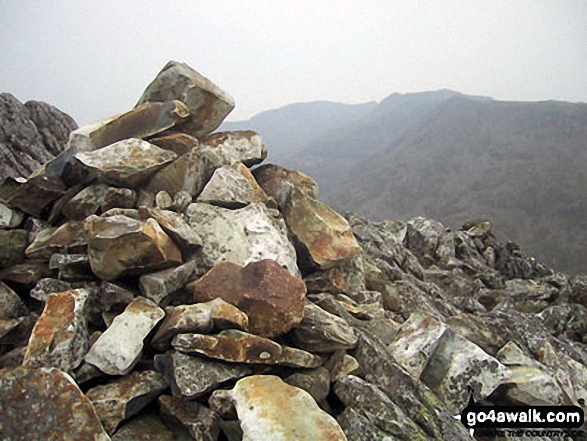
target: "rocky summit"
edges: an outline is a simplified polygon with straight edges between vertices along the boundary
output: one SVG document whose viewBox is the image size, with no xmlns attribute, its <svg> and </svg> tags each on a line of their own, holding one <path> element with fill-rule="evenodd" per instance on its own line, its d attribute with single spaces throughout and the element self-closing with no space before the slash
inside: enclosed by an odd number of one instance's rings
<svg viewBox="0 0 587 441">
<path fill-rule="evenodd" d="M 455 231 L 427 218 L 372 222 L 351 213 L 343 216 L 319 200 L 316 181 L 298 171 L 263 162 L 268 152 L 258 133 L 247 131 L 213 133 L 235 105 L 231 96 L 185 63 L 169 62 L 146 89 L 135 108 L 80 128 L 53 107 L 41 104 L 20 105 L 11 95 L 0 95 L 0 154 L 14 159 L 3 162 L 0 189 L 0 439 L 169 440 L 468 440 L 472 435 L 457 418 L 471 398 L 486 405 L 571 405 L 584 407 L 587 396 L 587 277 L 559 274 L 524 253 L 516 244 L 497 241 L 489 221 L 473 220 Z"/>
</svg>

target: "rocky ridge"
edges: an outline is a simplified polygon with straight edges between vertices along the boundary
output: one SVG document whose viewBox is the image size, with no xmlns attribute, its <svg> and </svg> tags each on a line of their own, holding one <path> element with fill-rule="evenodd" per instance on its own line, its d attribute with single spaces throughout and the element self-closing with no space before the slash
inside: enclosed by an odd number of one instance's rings
<svg viewBox="0 0 587 441">
<path fill-rule="evenodd" d="M 261 165 L 267 152 L 258 134 L 249 131 L 212 133 L 233 108 L 233 98 L 184 63 L 169 62 L 150 85 L 133 110 L 72 131 L 66 146 L 26 177 L 9 175 L 0 186 L 0 344 L 0 437 L 7 440 L 42 439 L 281 440 L 471 439 L 467 430 L 454 418 L 467 404 L 471 387 L 476 401 L 500 404 L 563 404 L 584 406 L 587 395 L 587 279 L 556 273 L 522 252 L 516 244 L 497 241 L 487 220 L 472 221 L 455 232 L 430 219 L 372 222 L 352 214 L 344 217 L 317 199 L 317 184 L 301 172 L 270 164 Z"/>
</svg>

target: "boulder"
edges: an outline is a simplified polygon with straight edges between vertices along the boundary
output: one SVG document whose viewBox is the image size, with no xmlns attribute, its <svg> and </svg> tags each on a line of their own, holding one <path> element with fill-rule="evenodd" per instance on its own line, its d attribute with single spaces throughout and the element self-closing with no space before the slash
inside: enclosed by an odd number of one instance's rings
<svg viewBox="0 0 587 441">
<path fill-rule="evenodd" d="M 304 302 L 306 291 L 305 285 L 301 279 L 292 275 L 274 260 L 267 259 L 256 262 L 252 262 L 243 267 L 231 262 L 222 262 L 216 265 L 212 269 L 199 279 L 192 282 L 186 287 L 186 291 L 192 295 L 195 302 L 204 302 L 220 298 L 242 310 L 249 317 L 248 328 L 250 332 L 265 337 L 271 338 L 284 334 L 299 324 L 304 314 Z"/>
<path fill-rule="evenodd" d="M 218 132 L 205 137 L 201 141 L 201 149 L 204 151 L 212 151 L 221 157 L 225 163 L 230 164 L 236 162 L 240 162 L 250 167 L 263 161 L 267 155 L 267 151 L 260 136 L 256 133 L 252 131 L 236 131 L 234 132 Z"/>
<path fill-rule="evenodd" d="M 280 206 L 284 207 L 293 188 L 295 188 L 312 198 L 317 198 L 318 194 L 318 185 L 314 179 L 299 171 L 273 164 L 265 164 L 256 168 L 252 173 L 260 186 L 265 192 L 269 196 L 275 199 Z"/>
<path fill-rule="evenodd" d="M 49 260 L 54 253 L 85 253 L 87 245 L 84 229 L 86 225 L 80 221 L 69 221 L 56 228 L 52 228 L 41 230 L 26 250 L 27 257 L 34 259 L 38 259 Z"/>
<path fill-rule="evenodd" d="M 198 148 L 199 142 L 197 138 L 180 132 L 173 132 L 171 133 L 163 134 L 154 138 L 149 139 L 149 142 L 163 149 L 172 151 L 180 156 Z"/>
<path fill-rule="evenodd" d="M 181 131 L 195 137 L 199 137 L 208 134 L 218 127 L 234 107 L 234 100 L 231 96 L 186 64 L 175 61 L 169 61 L 145 90 L 138 102 L 137 106 L 150 102 L 155 102 L 173 100 L 178 100 L 185 104 L 191 114 L 181 126 Z"/>
<path fill-rule="evenodd" d="M 172 211 L 155 208 L 140 207 L 138 213 L 141 220 L 147 220 L 152 217 L 170 237 L 180 249 L 185 256 L 191 256 L 194 251 L 202 246 L 202 240 L 193 228 L 191 228 L 182 215 Z"/>
<path fill-rule="evenodd" d="M 240 208 L 252 203 L 264 203 L 268 199 L 264 192 L 257 183 L 248 168 L 241 163 L 233 166 L 226 165 L 215 170 L 210 180 L 206 185 L 198 197 L 197 202 L 207 203 L 228 208 Z"/>
</svg>

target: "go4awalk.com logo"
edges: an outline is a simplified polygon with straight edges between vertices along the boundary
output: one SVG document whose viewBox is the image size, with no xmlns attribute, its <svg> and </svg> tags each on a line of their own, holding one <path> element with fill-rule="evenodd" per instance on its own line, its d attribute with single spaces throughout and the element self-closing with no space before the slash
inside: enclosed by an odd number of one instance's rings
<svg viewBox="0 0 587 441">
<path fill-rule="evenodd" d="M 486 436 L 535 437 L 544 436 L 557 437 L 578 436 L 585 435 L 579 429 L 585 422 L 583 408 L 576 406 L 497 406 L 479 405 L 474 402 L 471 388 L 469 402 L 461 414 L 456 416 L 469 430 L 471 435 L 478 431 L 477 435 Z"/>
</svg>

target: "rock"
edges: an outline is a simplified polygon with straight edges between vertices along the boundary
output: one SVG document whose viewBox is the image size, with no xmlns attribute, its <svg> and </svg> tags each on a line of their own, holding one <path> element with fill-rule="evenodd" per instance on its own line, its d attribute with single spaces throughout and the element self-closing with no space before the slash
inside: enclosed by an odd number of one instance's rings
<svg viewBox="0 0 587 441">
<path fill-rule="evenodd" d="M 314 179 L 296 170 L 272 164 L 264 164 L 254 170 L 253 175 L 266 194 L 274 198 L 280 206 L 285 206 L 287 200 L 291 193 L 293 188 L 297 189 L 311 197 L 316 199 L 318 196 L 318 185 Z"/>
<path fill-rule="evenodd" d="M 65 223 L 56 229 L 52 228 L 40 231 L 31 245 L 26 250 L 27 257 L 34 259 L 38 259 L 49 260 L 52 255 L 56 253 L 85 253 L 87 244 L 84 231 L 85 223 L 78 221 L 70 221 Z"/>
<path fill-rule="evenodd" d="M 177 213 L 184 213 L 188 207 L 192 202 L 192 196 L 186 191 L 180 191 L 175 194 L 173 202 L 173 207 Z"/>
<path fill-rule="evenodd" d="M 475 401 L 483 399 L 490 395 L 498 386 L 507 382 L 511 376 L 509 369 L 503 365 L 499 361 L 485 353 L 482 349 L 448 329 L 442 335 L 437 343 L 435 350 L 420 376 L 423 382 L 429 386 L 453 412 L 460 412 L 467 404 L 469 396 L 467 389 L 468 385 L 473 388 Z"/>
<path fill-rule="evenodd" d="M 158 373 L 154 371 L 144 371 L 140 372 L 134 372 L 124 377 L 107 384 L 97 386 L 89 390 L 86 394 L 87 398 L 91 401 L 108 434 L 112 435 L 120 423 L 124 420 L 136 414 L 143 408 L 156 398 L 167 386 L 162 376 Z"/>
<path fill-rule="evenodd" d="M 43 368 L 37 369 L 22 367 L 0 370 L 0 410 L 4 422 L 0 426 L 0 438 L 7 440 L 42 439 L 72 439 L 106 441 L 110 439 L 104 430 L 93 406 L 69 375 L 54 368 Z"/>
<path fill-rule="evenodd" d="M 105 197 L 111 187 L 100 183 L 98 184 L 90 185 L 79 192 L 64 205 L 62 211 L 66 218 L 72 220 L 83 220 L 87 217 L 93 214 L 96 214 L 104 202 Z"/>
<path fill-rule="evenodd" d="M 387 441 L 394 440 L 388 434 L 371 423 L 368 419 L 357 412 L 353 408 L 347 407 L 341 414 L 336 417 L 336 419 L 349 441 L 360 441 L 364 440 L 377 441 Z"/>
<path fill-rule="evenodd" d="M 304 278 L 309 292 L 316 293 L 322 293 L 326 292 L 334 294 L 338 294 L 343 293 L 352 295 L 366 290 L 363 259 L 360 255 L 354 258 L 340 262 L 328 269 L 315 271 Z"/>
<path fill-rule="evenodd" d="M 226 165 L 215 170 L 210 180 L 206 185 L 198 197 L 197 202 L 207 203 L 220 206 L 227 208 L 240 208 L 252 203 L 266 203 L 267 197 L 264 192 L 257 183 L 248 168 L 242 164 L 231 166 Z"/>
<path fill-rule="evenodd" d="M 548 307 L 538 314 L 546 327 L 553 330 L 553 334 L 559 337 L 564 337 L 570 341 L 584 342 L 587 335 L 587 308 L 580 304 L 566 304 L 562 305 L 554 305 Z"/>
<path fill-rule="evenodd" d="M 16 179 L 9 177 L 4 180 L 0 185 L 0 201 L 12 208 L 16 208 L 26 213 L 36 217 L 40 217 L 46 207 L 65 193 L 66 188 L 63 182 L 58 179 L 40 175 L 29 178 L 28 180 L 20 178 Z"/>
<path fill-rule="evenodd" d="M 34 326 L 24 358 L 23 365 L 31 367 L 55 367 L 67 372 L 71 371 L 79 366 L 89 347 L 89 342 L 84 309 L 90 293 L 88 289 L 76 289 L 59 293 L 51 294 L 47 299 L 43 312 Z"/>
<path fill-rule="evenodd" d="M 20 298 L 12 289 L 2 282 L 0 280 L 0 319 L 14 319 L 28 314 L 28 310 Z"/>
<path fill-rule="evenodd" d="M 49 268 L 47 262 L 34 260 L 28 260 L 20 264 L 14 265 L 8 268 L 0 270 L 0 280 L 12 282 L 15 282 L 22 285 L 35 285 L 40 279 L 53 277 L 53 272 Z"/>
<path fill-rule="evenodd" d="M 171 208 L 172 204 L 173 206 L 173 201 L 170 195 L 165 191 L 159 191 L 155 196 L 155 205 L 157 209 L 165 210 Z"/>
<path fill-rule="evenodd" d="M 139 280 L 139 286 L 142 295 L 159 305 L 164 305 L 169 303 L 170 296 L 177 291 L 185 286 L 196 268 L 195 261 L 190 261 L 180 266 L 153 273 L 142 275 Z"/>
<path fill-rule="evenodd" d="M 201 441 L 216 441 L 220 433 L 220 420 L 218 415 L 203 405 L 193 401 L 187 401 L 179 397 L 169 396 L 166 395 L 158 397 L 158 401 L 160 412 L 165 420 L 169 423 L 180 424 L 187 429 L 194 440 Z"/>
<path fill-rule="evenodd" d="M 138 106 L 144 103 L 172 100 L 178 100 L 182 102 L 188 107 L 190 114 L 189 118 L 181 125 L 181 131 L 195 137 L 206 135 L 218 127 L 234 107 L 234 99 L 209 80 L 186 64 L 175 61 L 169 61 L 145 90 L 137 105 Z"/>
<path fill-rule="evenodd" d="M 108 375 L 124 375 L 131 371 L 141 355 L 145 338 L 149 333 L 164 316 L 164 311 L 151 301 L 145 298 L 138 297 L 126 307 L 123 313 L 117 316 L 110 327 L 103 333 L 91 348 L 85 357 L 85 361 L 94 365 Z"/>
<path fill-rule="evenodd" d="M 202 246 L 202 240 L 193 228 L 185 221 L 183 216 L 172 211 L 155 208 L 139 207 L 139 215 L 142 220 L 146 220 L 150 217 L 156 220 L 163 230 L 172 238 L 174 242 L 181 250 L 185 255 L 190 256 L 194 251 Z"/>
<path fill-rule="evenodd" d="M 571 291 L 569 300 L 574 303 L 577 303 L 587 307 L 587 276 L 576 276 L 571 282 Z"/>
<path fill-rule="evenodd" d="M 172 151 L 180 156 L 189 152 L 199 147 L 199 142 L 197 138 L 183 133 L 176 132 L 174 133 L 169 133 L 149 139 L 149 142 L 163 149 Z"/>
<path fill-rule="evenodd" d="M 247 329 L 248 325 L 248 319 L 247 315 L 234 306 L 226 302 L 219 297 L 209 302 L 165 308 L 166 315 L 164 320 L 161 324 L 152 340 L 151 345 L 155 348 L 162 351 L 169 347 L 171 341 L 175 335 L 183 333 L 210 333 L 213 329 L 218 331 L 226 329 Z"/>
<path fill-rule="evenodd" d="M 76 153 L 75 157 L 82 165 L 90 171 L 98 174 L 101 181 L 118 186 L 135 188 L 146 182 L 156 171 L 177 158 L 176 154 L 170 151 L 161 149 L 154 145 L 136 138 L 129 138 L 93 151 Z"/>
<path fill-rule="evenodd" d="M 113 280 L 126 275 L 135 275 L 161 269 L 182 263 L 181 252 L 170 238 L 164 232 L 156 221 L 151 219 L 141 222 L 122 215 L 117 215 L 105 218 L 92 218 L 86 222 L 86 234 L 91 267 L 93 272 L 99 277 L 106 280 Z"/>
<path fill-rule="evenodd" d="M 112 441 L 173 441 L 176 439 L 174 433 L 161 420 L 158 416 L 149 413 L 147 414 L 139 415 L 120 427 L 112 437 Z"/>
<path fill-rule="evenodd" d="M 24 215 L 20 211 L 12 209 L 5 205 L 0 202 L 0 229 L 8 229 L 17 228 L 22 222 Z"/>
<path fill-rule="evenodd" d="M 284 381 L 288 384 L 308 392 L 317 403 L 320 403 L 326 399 L 330 391 L 330 373 L 325 367 L 319 367 L 318 368 L 292 374 L 285 378 Z"/>
<path fill-rule="evenodd" d="M 235 132 L 220 132 L 204 137 L 201 141 L 201 148 L 203 151 L 210 150 L 222 157 L 225 163 L 240 162 L 250 167 L 263 161 L 267 157 L 267 152 L 266 148 L 258 134 L 252 131 L 237 131 Z"/>
<path fill-rule="evenodd" d="M 244 377 L 253 373 L 254 369 L 248 366 L 234 363 L 227 363 L 206 358 L 187 355 L 177 351 L 169 351 L 164 354 L 155 356 L 155 367 L 166 379 L 170 386 L 174 396 L 183 397 L 188 400 L 192 400 L 202 396 L 216 389 L 224 383 Z"/>
<path fill-rule="evenodd" d="M 15 178 L 28 176 L 46 162 L 51 159 L 61 151 L 66 143 L 70 131 L 77 128 L 75 121 L 65 114 L 54 107 L 42 102 L 30 101 L 24 105 L 12 95 L 8 93 L 0 93 L 0 119 L 2 123 L 2 132 L 0 136 L 0 180 L 9 177 Z"/>
<path fill-rule="evenodd" d="M 445 233 L 445 228 L 441 223 L 421 217 L 416 217 L 407 222 L 407 232 L 405 242 L 407 248 L 418 256 L 421 256 L 420 263 L 430 263 L 436 261 L 436 251 L 439 245 L 440 237 Z"/>
<path fill-rule="evenodd" d="M 243 440 L 264 440 L 268 441 L 297 439 L 304 440 L 346 440 L 346 436 L 334 418 L 319 409 L 312 397 L 306 392 L 283 382 L 279 377 L 267 375 L 255 375 L 239 380 L 229 394 L 235 406 L 244 433 Z"/>
<path fill-rule="evenodd" d="M 301 348 L 313 352 L 332 352 L 341 349 L 348 349 L 353 347 L 357 342 L 357 338 L 352 329 L 344 320 L 326 311 L 310 302 L 305 304 L 304 316 L 300 324 L 291 333 L 294 343 Z"/>
<path fill-rule="evenodd" d="M 71 283 L 56 279 L 50 278 L 39 279 L 34 288 L 30 292 L 31 297 L 42 302 L 46 302 L 49 295 L 54 293 L 58 293 L 71 290 L 73 287 Z"/>
<path fill-rule="evenodd" d="M 298 190 L 294 190 L 282 210 L 289 230 L 293 235 L 301 247 L 301 252 L 306 254 L 319 268 L 325 269 L 331 267 L 339 262 L 350 259 L 359 255 L 361 250 L 354 237 L 351 229 L 347 221 L 328 206 L 310 197 Z"/>
<path fill-rule="evenodd" d="M 334 391 L 346 408 L 350 408 L 369 422 L 369 426 L 375 426 L 374 432 L 383 431 L 386 435 L 405 440 L 424 440 L 428 439 L 424 432 L 382 391 L 376 386 L 365 381 L 358 377 L 350 375 L 339 378 L 334 385 Z"/>
<path fill-rule="evenodd" d="M 173 339 L 172 344 L 175 349 L 181 352 L 202 354 L 212 358 L 231 362 L 276 365 L 315 368 L 323 363 L 319 357 L 304 351 L 279 344 L 271 340 L 251 334 L 236 330 L 226 330 L 215 336 L 196 334 L 179 334 Z"/>
<path fill-rule="evenodd" d="M 278 212 L 267 209 L 265 205 L 259 204 L 251 204 L 241 209 L 231 210 L 206 204 L 194 203 L 189 206 L 187 210 L 188 223 L 203 239 L 202 249 L 196 259 L 201 267 L 206 270 L 210 269 L 218 263 L 228 261 L 243 266 L 249 263 L 267 259 L 271 259 L 283 266 L 294 276 L 299 276 L 299 270 L 297 266 L 295 249 L 288 239 L 286 227 Z"/>
<path fill-rule="evenodd" d="M 360 369 L 360 365 L 355 358 L 349 355 L 343 350 L 338 350 L 333 353 L 324 366 L 329 370 L 331 381 L 334 381 L 342 377 L 356 372 Z"/>
<path fill-rule="evenodd" d="M 242 310 L 249 317 L 248 328 L 250 332 L 265 337 L 272 338 L 287 332 L 300 323 L 304 313 L 305 286 L 302 280 L 293 276 L 275 261 L 267 259 L 256 262 L 252 262 L 243 267 L 230 262 L 220 262 L 201 278 L 187 285 L 186 290 L 192 295 L 195 302 L 203 302 L 220 298 Z"/>
<path fill-rule="evenodd" d="M 25 251 L 29 244 L 29 233 L 25 230 L 15 229 L 13 230 L 0 230 L 0 268 L 4 268 L 23 263 L 26 258 L 26 254 Z"/>
<path fill-rule="evenodd" d="M 103 213 L 113 208 L 135 208 L 137 205 L 137 195 L 134 190 L 127 188 L 123 188 L 109 187 L 104 196 L 101 202 L 100 208 Z"/>
</svg>

